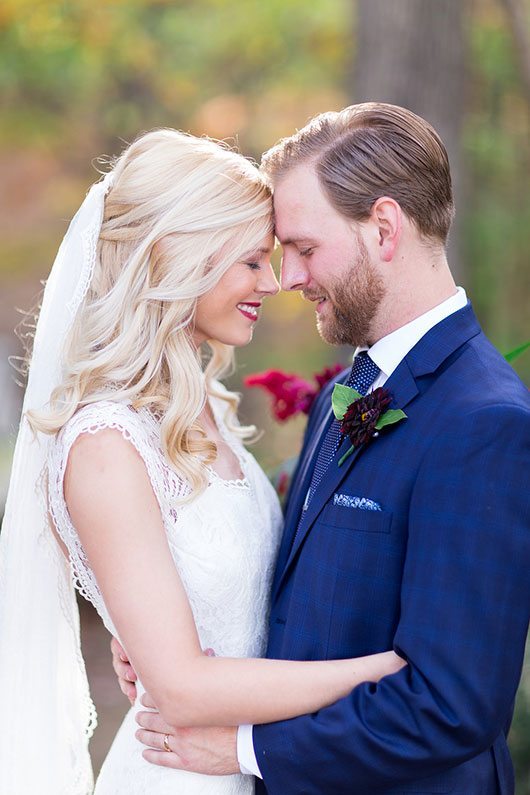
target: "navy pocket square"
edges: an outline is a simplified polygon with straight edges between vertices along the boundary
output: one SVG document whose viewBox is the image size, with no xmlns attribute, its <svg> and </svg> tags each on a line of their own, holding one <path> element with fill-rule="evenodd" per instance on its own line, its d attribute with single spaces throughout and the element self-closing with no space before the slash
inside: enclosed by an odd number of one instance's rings
<svg viewBox="0 0 530 795">
<path fill-rule="evenodd" d="M 379 503 L 368 498 L 335 493 L 333 501 L 334 505 L 350 508 L 373 511 L 381 511 L 382 509 Z"/>
</svg>

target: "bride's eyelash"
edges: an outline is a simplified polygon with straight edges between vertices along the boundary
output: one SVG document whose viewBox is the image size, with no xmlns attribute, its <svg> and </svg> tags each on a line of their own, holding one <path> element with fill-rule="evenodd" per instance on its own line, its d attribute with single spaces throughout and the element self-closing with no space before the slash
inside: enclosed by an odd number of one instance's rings
<svg viewBox="0 0 530 795">
<path fill-rule="evenodd" d="M 252 270 L 259 270 L 261 267 L 259 263 L 255 262 L 246 262 L 245 264 Z"/>
</svg>

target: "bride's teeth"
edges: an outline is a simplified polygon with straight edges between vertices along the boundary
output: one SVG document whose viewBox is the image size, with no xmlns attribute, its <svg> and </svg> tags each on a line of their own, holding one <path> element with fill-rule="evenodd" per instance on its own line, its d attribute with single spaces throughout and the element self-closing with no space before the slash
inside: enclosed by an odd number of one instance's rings
<svg viewBox="0 0 530 795">
<path fill-rule="evenodd" d="M 241 303 L 236 306 L 244 311 L 252 314 L 257 316 L 258 312 L 257 311 L 257 307 L 252 306 L 245 304 Z"/>
</svg>

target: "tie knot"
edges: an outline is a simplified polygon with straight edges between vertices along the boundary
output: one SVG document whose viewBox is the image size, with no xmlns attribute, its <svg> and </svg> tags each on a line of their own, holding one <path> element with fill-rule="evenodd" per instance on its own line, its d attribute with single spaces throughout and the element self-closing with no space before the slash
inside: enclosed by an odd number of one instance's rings
<svg viewBox="0 0 530 795">
<path fill-rule="evenodd" d="M 370 387 L 373 383 L 380 372 L 379 368 L 370 357 L 367 351 L 363 351 L 355 356 L 348 381 L 347 386 L 353 388 L 361 394 L 365 395 Z"/>
</svg>

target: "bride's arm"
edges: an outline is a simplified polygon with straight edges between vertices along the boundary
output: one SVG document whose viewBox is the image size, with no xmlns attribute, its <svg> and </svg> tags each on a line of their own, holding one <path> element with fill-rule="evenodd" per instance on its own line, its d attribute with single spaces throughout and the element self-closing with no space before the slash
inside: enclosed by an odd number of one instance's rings
<svg viewBox="0 0 530 795">
<path fill-rule="evenodd" d="M 176 726 L 231 725 L 272 722 L 315 711 L 341 698 L 363 681 L 375 681 L 398 670 L 405 663 L 392 652 L 349 660 L 304 662 L 252 659 L 212 658 L 203 655 L 190 606 L 169 549 L 158 503 L 151 486 L 144 463 L 134 447 L 115 429 L 80 436 L 70 451 L 64 487 L 68 509 L 112 619 L 133 666 L 167 723 Z"/>
</svg>

